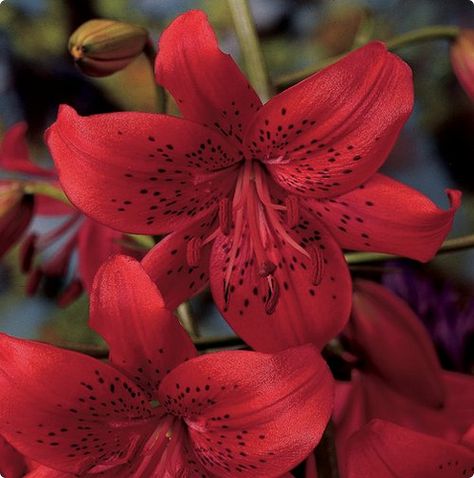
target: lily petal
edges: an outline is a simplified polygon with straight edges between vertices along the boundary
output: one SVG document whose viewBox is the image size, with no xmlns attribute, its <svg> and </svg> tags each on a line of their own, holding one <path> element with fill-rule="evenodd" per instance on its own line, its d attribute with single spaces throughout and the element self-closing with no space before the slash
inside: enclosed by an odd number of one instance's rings
<svg viewBox="0 0 474 478">
<path fill-rule="evenodd" d="M 204 13 L 200 11 L 190 11 L 178 17 L 162 34 L 159 44 L 159 51 L 155 66 L 157 82 L 163 85 L 174 97 L 184 117 L 216 129 L 240 147 L 246 126 L 253 115 L 261 106 L 260 100 L 230 55 L 225 54 L 219 50 L 216 37 Z"/>
<path fill-rule="evenodd" d="M 225 352 L 201 356 L 179 366 L 163 380 L 159 392 L 160 400 L 170 413 L 183 417 L 196 455 L 204 467 L 214 476 L 223 478 L 236 476 L 249 477 L 261 476 L 276 477 L 287 471 L 304 459 L 320 440 L 332 410 L 333 398 L 333 382 L 330 372 L 314 346 L 307 345 L 295 348 L 273 355 L 242 351 Z"/>
<path fill-rule="evenodd" d="M 4 438 L 0 436 L 0 475 L 9 478 L 22 478 L 25 474 L 27 467 L 24 456 L 12 447 Z"/>
<path fill-rule="evenodd" d="M 274 236 L 268 238 L 268 258 L 276 267 L 273 281 L 259 275 L 259 267 L 254 259 L 249 230 L 244 228 L 238 245 L 240 252 L 231 269 L 228 281 L 228 292 L 224 286 L 228 273 L 227 260 L 231 246 L 230 236 L 219 235 L 213 246 L 210 265 L 210 280 L 212 293 L 217 306 L 226 320 L 239 336 L 257 351 L 273 352 L 310 342 L 321 348 L 341 331 L 348 319 L 351 305 L 351 283 L 347 265 L 338 245 L 322 224 L 302 212 L 299 224 L 286 232 L 300 247 L 313 248 L 315 258 L 309 258 L 290 244 Z M 267 311 L 271 294 L 277 302 L 273 310 Z"/>
<path fill-rule="evenodd" d="M 415 190 L 381 174 L 377 174 L 362 186 L 336 199 L 315 201 L 311 200 L 306 201 L 317 216 L 323 220 L 340 245 L 346 249 L 397 254 L 425 262 L 433 257 L 450 231 L 455 213 L 460 206 L 461 192 L 456 190 L 446 190 L 451 204 L 449 210 L 442 210 L 424 195 Z"/>
<path fill-rule="evenodd" d="M 94 277 L 100 266 L 111 256 L 120 252 L 122 248 L 120 242 L 123 234 L 89 219 L 85 219 L 84 223 L 81 225 L 78 237 L 79 265 L 79 271 L 80 277 L 87 291 L 90 293 Z"/>
<path fill-rule="evenodd" d="M 212 243 L 206 244 L 199 249 L 199 259 L 196 264 L 189 265 L 187 255 L 189 241 L 195 238 L 203 241 L 210 232 L 215 218 L 212 214 L 195 222 L 191 225 L 170 234 L 163 239 L 146 254 L 142 261 L 143 268 L 157 285 L 162 294 L 168 308 L 173 309 L 202 290 L 209 282 L 209 261 Z"/>
<path fill-rule="evenodd" d="M 443 408 L 434 409 L 395 391 L 383 380 L 375 374 L 353 371 L 351 383 L 337 383 L 334 419 L 336 434 L 337 451 L 341 460 L 345 456 L 348 444 L 348 439 L 372 419 L 378 419 L 387 420 L 415 431 L 438 437 L 451 442 L 459 442 L 466 433 L 474 415 L 474 378 L 466 375 L 450 373 L 444 373 L 441 381 L 447 392 Z"/>
<path fill-rule="evenodd" d="M 1 334 L 0 342 L 0 431 L 14 447 L 26 456 L 45 465 L 62 471 L 80 474 L 93 466 L 99 461 L 113 466 L 126 462 L 134 451 L 141 438 L 145 435 L 146 426 L 153 413 L 147 402 L 143 403 L 143 392 L 126 377 L 112 367 L 92 358 L 39 343 L 17 339 Z"/>
<path fill-rule="evenodd" d="M 354 284 L 353 308 L 351 318 L 345 333 L 356 352 L 363 360 L 367 369 L 377 374 L 390 386 L 400 393 L 404 394 L 421 403 L 436 408 L 443 406 L 445 395 L 442 379 L 442 370 L 430 337 L 421 322 L 405 302 L 383 286 L 366 280 L 357 280 Z"/>
<path fill-rule="evenodd" d="M 445 478 L 453 478 L 468 477 L 474 470 L 474 451 L 460 445 L 454 444 L 431 436 L 418 433 L 391 423 L 378 420 L 374 420 L 351 439 L 351 446 L 347 457 L 345 477 L 350 478 L 418 478 L 422 477 Z"/>
<path fill-rule="evenodd" d="M 150 398 L 155 396 L 159 385 L 166 374 L 177 365 L 197 354 L 196 350 L 191 340 L 174 315 L 165 307 L 160 293 L 141 266 L 139 262 L 132 258 L 118 255 L 108 260 L 99 270 L 95 279 L 91 295 L 90 326 L 103 336 L 110 348 L 110 359 L 113 364 L 129 376 L 147 392 Z"/>
<path fill-rule="evenodd" d="M 410 68 L 399 58 L 388 52 L 381 42 L 373 42 L 350 53 L 340 60 L 273 98 L 259 111 L 245 139 L 245 143 L 257 155 L 265 161 L 275 180 L 285 189 L 301 195 L 319 198 L 332 197 L 345 193 L 365 181 L 382 165 L 396 140 L 413 107 L 413 82 Z"/>
<path fill-rule="evenodd" d="M 165 115 L 126 112 L 80 117 L 72 108 L 64 106 L 59 111 L 58 119 L 47 132 L 47 142 L 59 172 L 61 184 L 69 198 L 76 206 L 94 219 L 119 231 L 147 234 L 170 232 L 180 225 L 188 223 L 196 216 L 215 206 L 220 198 L 227 193 L 235 179 L 224 172 L 216 175 L 208 174 L 212 169 L 233 163 L 236 152 L 221 136 L 210 129 L 192 122 Z"/>
</svg>

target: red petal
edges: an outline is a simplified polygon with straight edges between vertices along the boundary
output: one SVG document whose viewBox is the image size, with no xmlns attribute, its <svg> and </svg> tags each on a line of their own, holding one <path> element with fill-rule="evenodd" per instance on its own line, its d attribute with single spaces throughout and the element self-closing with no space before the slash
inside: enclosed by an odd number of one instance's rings
<svg viewBox="0 0 474 478">
<path fill-rule="evenodd" d="M 373 42 L 349 54 L 339 61 L 273 98 L 260 110 L 245 140 L 256 156 L 265 161 L 275 180 L 283 187 L 298 194 L 315 197 L 332 197 L 348 191 L 369 178 L 384 162 L 412 109 L 413 101 L 413 86 L 410 68 L 397 57 L 387 51 L 383 43 Z"/>
<path fill-rule="evenodd" d="M 287 232 L 301 246 L 310 246 L 319 251 L 318 264 L 320 275 L 317 285 L 313 285 L 315 268 L 311 260 L 286 242 L 282 244 L 280 240 L 269 236 L 268 259 L 277 266 L 273 275 L 278 286 L 277 302 L 273 312 L 267 314 L 266 305 L 269 293 L 268 279 L 259 276 L 259 266 L 255 260 L 248 229 L 245 229 L 240 239 L 240 252 L 232 267 L 229 283 L 229 296 L 227 302 L 224 289 L 229 253 L 232 241 L 232 236 L 219 235 L 214 244 L 211 256 L 210 269 L 211 288 L 215 302 L 225 319 L 240 337 L 257 351 L 272 352 L 293 346 L 311 342 L 321 348 L 341 331 L 349 317 L 351 302 L 351 284 L 347 266 L 339 247 L 321 223 L 311 218 L 311 222 L 304 223 L 309 216 L 304 213 L 302 223 Z"/>
<path fill-rule="evenodd" d="M 157 80 L 171 92 L 185 118 L 213 127 L 236 144 L 240 145 L 248 122 L 261 105 L 258 97 L 231 57 L 219 50 L 216 37 L 203 11 L 191 11 L 180 16 L 163 32 L 159 44 L 159 50 L 155 67 Z"/>
<path fill-rule="evenodd" d="M 234 180 L 233 174 L 208 174 L 213 168 L 222 168 L 232 163 L 237 155 L 235 150 L 216 132 L 195 123 L 170 116 L 141 113 L 115 113 L 85 117 L 78 116 L 71 107 L 61 107 L 57 120 L 48 131 L 47 142 L 59 171 L 61 183 L 67 195 L 76 206 L 90 216 L 100 222 L 121 231 L 148 234 L 156 234 L 170 231 L 217 204 L 218 200 L 229 191 Z"/>
<path fill-rule="evenodd" d="M 191 267 L 187 261 L 187 244 L 191 238 L 196 237 L 203 239 L 209 234 L 213 220 L 213 216 L 207 216 L 196 222 L 169 235 L 159 242 L 142 260 L 143 267 L 158 287 L 168 308 L 173 309 L 203 289 L 209 281 L 209 262 L 211 242 L 201 248 L 199 265 Z"/>
<path fill-rule="evenodd" d="M 459 442 L 468 429 L 474 415 L 474 378 L 457 374 L 449 374 L 445 373 L 441 380 L 447 391 L 447 396 L 443 408 L 437 409 L 429 407 L 396 392 L 381 379 L 374 374 L 353 372 L 351 384 L 338 384 L 336 388 L 336 401 L 334 419 L 336 426 L 336 438 L 338 453 L 340 457 L 346 453 L 347 439 L 373 418 L 387 420 L 419 432 L 445 439 L 452 442 Z"/>
<path fill-rule="evenodd" d="M 14 125 L 6 131 L 0 149 L 0 167 L 5 170 L 45 177 L 54 177 L 55 173 L 42 168 L 34 164 L 30 159 L 26 137 L 27 125 L 24 121 Z"/>
<path fill-rule="evenodd" d="M 71 478 L 74 476 L 69 473 L 63 472 L 44 466 L 39 466 L 28 473 L 24 478 Z M 87 474 L 83 476 L 89 477 L 91 475 Z M 105 478 L 102 476 L 101 474 L 101 478 Z"/>
<path fill-rule="evenodd" d="M 354 285 L 353 308 L 351 319 L 346 330 L 347 335 L 356 352 L 363 360 L 366 368 L 380 376 L 386 383 L 400 393 L 404 394 L 421 403 L 435 408 L 444 405 L 445 392 L 442 382 L 441 368 L 432 341 L 421 322 L 405 302 L 383 286 L 364 280 L 357 280 Z"/>
<path fill-rule="evenodd" d="M 78 236 L 79 262 L 79 273 L 82 281 L 87 291 L 90 292 L 95 274 L 99 268 L 105 261 L 109 257 L 120 252 L 122 249 L 120 242 L 123 234 L 102 225 L 92 220 L 86 219 L 81 226 Z"/>
<path fill-rule="evenodd" d="M 0 475 L 6 478 L 20 478 L 24 476 L 27 468 L 26 462 L 24 457 L 9 444 L 4 438 L 0 436 Z"/>
<path fill-rule="evenodd" d="M 115 256 L 102 266 L 96 276 L 91 295 L 90 326 L 104 337 L 110 348 L 110 360 L 118 368 L 125 372 L 151 396 L 155 394 L 160 382 L 168 372 L 182 362 L 196 355 L 196 350 L 189 337 L 173 314 L 165 308 L 161 294 L 141 266 L 136 260 L 126 256 Z"/>
<path fill-rule="evenodd" d="M 201 356 L 177 367 L 162 382 L 159 393 L 160 400 L 171 413 L 183 417 L 196 454 L 205 468 L 214 476 L 224 477 L 277 476 L 289 470 L 308 455 L 320 439 L 331 413 L 333 401 L 333 382 L 328 368 L 314 347 L 307 345 L 272 355 L 242 351 L 223 352 Z"/>
<path fill-rule="evenodd" d="M 351 445 L 347 458 L 345 477 L 350 478 L 419 478 L 423 477 L 438 478 L 453 478 L 468 477 L 474 470 L 474 452 L 465 447 L 409 430 L 388 422 L 374 420 L 351 439 Z"/>
<path fill-rule="evenodd" d="M 0 335 L 0 431 L 21 453 L 38 462 L 60 470 L 79 474 L 99 461 L 113 465 L 127 461 L 145 432 L 145 425 L 152 416 L 152 410 L 146 401 L 143 405 L 143 393 L 133 382 L 112 367 L 92 358 L 46 345 Z"/>
<path fill-rule="evenodd" d="M 460 204 L 461 192 L 454 190 L 446 190 L 451 204 L 450 210 L 442 210 L 424 195 L 413 189 L 378 173 L 363 185 L 356 189 L 333 200 L 308 201 L 309 205 L 321 220 L 325 222 L 333 235 L 343 248 L 365 251 L 373 251 L 397 254 L 425 262 L 432 258 L 450 231 L 454 215 Z"/>
</svg>

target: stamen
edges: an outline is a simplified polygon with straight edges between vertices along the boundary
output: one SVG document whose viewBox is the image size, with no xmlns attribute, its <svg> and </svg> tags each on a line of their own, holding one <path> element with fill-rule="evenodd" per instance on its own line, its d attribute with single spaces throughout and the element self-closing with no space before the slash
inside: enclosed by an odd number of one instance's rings
<svg viewBox="0 0 474 478">
<path fill-rule="evenodd" d="M 73 214 L 57 228 L 52 230 L 46 234 L 40 236 L 37 242 L 37 250 L 41 251 L 45 249 L 50 245 L 57 239 L 58 239 L 72 227 L 82 218 L 82 214 L 78 212 Z"/>
<path fill-rule="evenodd" d="M 265 312 L 270 316 L 275 310 L 276 306 L 278 302 L 280 290 L 278 282 L 272 274 L 267 277 L 268 285 L 268 290 L 267 297 L 265 303 Z"/>
<path fill-rule="evenodd" d="M 234 233 L 232 239 L 232 244 L 231 249 L 229 253 L 230 260 L 228 264 L 227 263 L 226 274 L 224 280 L 224 295 L 225 303 L 228 304 L 230 293 L 229 287 L 230 285 L 230 277 L 232 272 L 233 266 L 237 256 L 237 252 L 241 239 L 243 227 L 243 214 L 242 210 L 239 210 L 236 215 Z"/>
<path fill-rule="evenodd" d="M 220 228 L 223 234 L 226 236 L 230 234 L 232 223 L 232 206 L 231 202 L 228 198 L 224 198 L 219 201 L 219 211 L 218 215 Z"/>
<path fill-rule="evenodd" d="M 58 307 L 66 307 L 76 300 L 82 293 L 84 289 L 81 281 L 76 277 L 69 285 L 62 294 L 58 297 L 57 302 Z"/>
<path fill-rule="evenodd" d="M 26 292 L 28 296 L 33 296 L 36 292 L 38 289 L 40 282 L 44 275 L 44 274 L 41 268 L 37 268 L 33 270 L 33 271 L 29 276 L 27 281 L 26 288 Z"/>
<path fill-rule="evenodd" d="M 52 277 L 62 277 L 66 275 L 69 265 L 71 256 L 77 244 L 78 234 L 73 235 L 58 253 L 54 255 L 50 261 L 43 264 L 43 270 L 46 275 Z"/>
<path fill-rule="evenodd" d="M 279 164 L 288 164 L 290 161 L 290 157 L 288 153 L 286 151 L 285 153 L 275 158 L 270 158 L 265 160 L 265 163 L 268 164 L 274 165 Z"/>
<path fill-rule="evenodd" d="M 323 277 L 324 267 L 324 259 L 321 251 L 319 247 L 313 247 L 309 249 L 313 268 L 311 272 L 312 282 L 313 285 L 318 286 L 321 282 Z"/>
<path fill-rule="evenodd" d="M 30 272 L 36 250 L 36 243 L 38 238 L 37 234 L 31 233 L 22 244 L 20 248 L 20 268 L 22 273 L 26 273 Z"/>
<path fill-rule="evenodd" d="M 286 210 L 286 217 L 288 226 L 291 228 L 295 227 L 299 222 L 299 205 L 298 198 L 294 195 L 290 195 L 285 198 Z"/>
<path fill-rule="evenodd" d="M 247 210 L 250 238 L 257 262 L 261 268 L 268 262 L 267 253 L 262 238 L 265 233 L 265 229 L 267 226 L 265 219 L 260 218 L 258 213 L 259 203 L 255 188 L 252 188 L 249 192 L 247 200 Z"/>
<path fill-rule="evenodd" d="M 186 251 L 186 258 L 187 262 L 190 267 L 198 267 L 200 263 L 202 243 L 201 239 L 197 237 L 193 237 L 187 242 Z"/>
<path fill-rule="evenodd" d="M 154 432 L 148 440 L 144 447 L 142 452 L 145 456 L 148 455 L 154 455 L 157 450 L 161 451 L 160 455 L 168 445 L 171 438 L 171 434 L 175 419 L 170 415 L 164 417 L 162 422 Z"/>
<path fill-rule="evenodd" d="M 257 193 L 261 202 L 268 208 L 271 208 L 275 210 L 285 210 L 285 206 L 272 203 L 264 177 L 262 170 L 257 166 L 255 169 L 255 182 Z"/>
</svg>

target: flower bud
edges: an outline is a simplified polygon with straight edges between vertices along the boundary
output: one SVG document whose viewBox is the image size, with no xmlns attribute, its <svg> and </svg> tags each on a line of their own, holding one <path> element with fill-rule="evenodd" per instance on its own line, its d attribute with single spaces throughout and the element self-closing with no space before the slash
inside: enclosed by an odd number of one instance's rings
<svg viewBox="0 0 474 478">
<path fill-rule="evenodd" d="M 84 23 L 72 34 L 69 40 L 68 48 L 81 72 L 91 77 L 102 77 L 110 75 L 124 68 L 141 54 L 148 41 L 148 33 L 146 29 L 138 26 L 111 20 L 95 19 Z"/>
<path fill-rule="evenodd" d="M 461 31 L 451 48 L 451 61 L 453 69 L 460 83 L 468 95 L 474 100 L 474 30 L 461 30 Z"/>
<path fill-rule="evenodd" d="M 33 215 L 34 203 L 33 195 L 25 194 L 20 184 L 13 182 L 4 181 L 0 183 L 0 258 L 17 242 L 30 223 Z"/>
</svg>

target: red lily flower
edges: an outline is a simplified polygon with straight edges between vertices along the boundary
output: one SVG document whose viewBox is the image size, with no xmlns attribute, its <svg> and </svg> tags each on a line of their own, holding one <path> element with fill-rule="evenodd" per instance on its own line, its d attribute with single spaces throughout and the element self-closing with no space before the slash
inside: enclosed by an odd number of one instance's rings
<svg viewBox="0 0 474 478">
<path fill-rule="evenodd" d="M 412 431 L 389 422 L 374 420 L 351 439 L 343 474 L 343 478 L 419 478 L 423 477 L 442 478 L 469 478 L 474 474 L 474 450 L 461 444 L 456 444 L 424 434 Z"/>
<path fill-rule="evenodd" d="M 55 216 L 68 216 L 61 224 L 49 232 L 41 235 L 29 234 L 22 244 L 20 257 L 22 271 L 30 273 L 27 288 L 30 294 L 36 292 L 42 278 L 61 279 L 67 276 L 74 250 L 78 249 L 79 261 L 78 271 L 57 300 L 62 305 L 66 305 L 76 298 L 82 291 L 84 285 L 89 292 L 95 274 L 99 266 L 111 255 L 124 249 L 119 244 L 122 234 L 86 218 L 74 208 L 46 196 L 38 195 L 34 198 L 30 195 L 22 195 L 22 201 L 19 201 L 18 207 L 0 220 L 0 229 L 10 228 L 11 232 L 6 231 L 2 235 L 0 250 L 0 256 L 12 245 L 20 240 L 34 215 Z M 58 183 L 56 171 L 42 168 L 31 161 L 25 136 L 27 127 L 26 123 L 17 123 L 6 132 L 0 151 L 0 167 L 7 172 L 25 174 L 39 181 L 45 181 L 54 184 Z M 36 256 L 52 247 L 57 247 L 57 252 L 33 269 L 33 263 Z M 4 181 L 11 189 L 16 184 L 12 181 Z M 66 239 L 58 248 L 56 242 Z"/>
<path fill-rule="evenodd" d="M 352 371 L 351 383 L 337 383 L 334 420 L 336 427 L 336 442 L 340 460 L 344 461 L 350 437 L 373 419 L 387 420 L 407 428 L 452 442 L 459 443 L 472 424 L 474 413 L 474 377 L 466 375 L 441 371 L 435 350 L 426 330 L 404 301 L 382 286 L 368 281 L 356 280 L 353 311 L 346 334 L 356 355 L 362 362 L 362 369 Z"/>
<path fill-rule="evenodd" d="M 272 354 L 243 351 L 233 351 L 197 356 L 196 349 L 174 315 L 167 309 L 157 288 L 137 261 L 125 256 L 117 256 L 104 264 L 97 274 L 91 296 L 91 324 L 106 340 L 110 348 L 110 363 L 35 342 L 0 335 L 0 430 L 22 453 L 44 465 L 63 472 L 89 476 L 103 472 L 106 476 L 144 478 L 263 476 L 275 477 L 287 472 L 307 455 L 319 441 L 331 413 L 333 397 L 333 382 L 329 370 L 314 346 L 307 345 Z"/>
<path fill-rule="evenodd" d="M 411 72 L 408 66 L 377 42 L 369 44 L 277 96 L 263 105 L 232 59 L 219 50 L 215 35 L 202 12 L 192 11 L 178 17 L 162 34 L 156 64 L 156 78 L 175 97 L 184 119 L 155 114 L 121 113 L 82 117 L 64 106 L 46 138 L 66 193 L 77 207 L 97 220 L 119 230 L 149 234 L 171 233 L 145 257 L 143 265 L 160 287 L 170 308 L 175 306 L 210 283 L 215 302 L 234 330 L 256 350 L 271 351 L 310 341 L 321 347 L 341 330 L 350 312 L 350 277 L 340 248 L 394 252 L 425 261 L 431 257 L 449 231 L 455 209 L 459 206 L 459 192 L 448 192 L 454 207 L 443 212 L 421 194 L 375 172 L 389 152 L 413 104 Z M 310 315 L 317 310 L 319 320 L 288 320 Z"/>
</svg>

